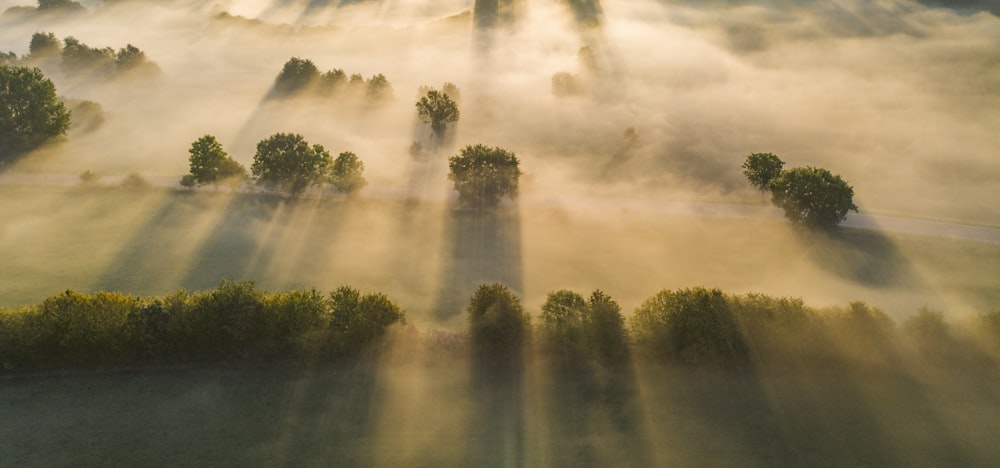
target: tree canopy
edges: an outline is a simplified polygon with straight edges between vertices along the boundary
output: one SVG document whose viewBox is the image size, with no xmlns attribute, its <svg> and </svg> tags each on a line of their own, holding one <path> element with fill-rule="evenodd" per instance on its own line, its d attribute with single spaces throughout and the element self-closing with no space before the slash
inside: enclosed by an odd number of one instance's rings
<svg viewBox="0 0 1000 468">
<path fill-rule="evenodd" d="M 772 195 L 772 203 L 784 210 L 786 217 L 794 223 L 825 229 L 832 228 L 845 219 L 848 211 L 858 211 L 853 201 L 853 188 L 839 176 L 831 173 L 826 169 L 810 167 L 800 167 L 782 172 L 780 176 L 772 180 L 769 185 Z"/>
<path fill-rule="evenodd" d="M 213 135 L 206 135 L 193 142 L 189 150 L 190 176 L 190 181 L 198 185 L 212 184 L 217 185 L 221 182 L 232 180 L 243 180 L 246 176 L 246 169 L 227 154 Z"/>
<path fill-rule="evenodd" d="M 0 163 L 7 159 L 31 150 L 52 139 L 65 135 L 70 123 L 70 115 L 65 106 L 57 97 L 54 84 L 42 74 L 40 69 L 4 65 L 0 65 Z"/>
<path fill-rule="evenodd" d="M 430 125 L 433 132 L 439 138 L 443 138 L 445 132 L 449 124 L 453 124 L 457 122 L 460 114 L 457 103 L 447 93 L 431 89 L 417 101 L 416 106 L 420 120 Z"/>
<path fill-rule="evenodd" d="M 522 347 L 529 337 L 530 327 L 530 318 L 524 311 L 517 296 L 505 286 L 499 283 L 481 285 L 471 299 L 467 309 L 470 328 L 470 337 L 475 351 L 480 357 L 502 360 L 519 358 Z"/>
<path fill-rule="evenodd" d="M 322 184 L 327 178 L 333 162 L 329 152 L 321 145 L 310 146 L 300 134 L 278 133 L 258 143 L 251 170 L 258 183 L 269 189 L 282 191 L 296 196 L 309 187 Z"/>
<path fill-rule="evenodd" d="M 450 172 L 449 177 L 459 195 L 459 203 L 468 208 L 489 208 L 497 206 L 503 198 L 514 198 L 518 192 L 518 181 L 521 174 L 518 166 L 519 162 L 515 154 L 500 147 L 490 147 L 480 144 L 467 146 L 462 149 L 459 154 L 449 159 Z"/>
<path fill-rule="evenodd" d="M 304 91 L 319 81 L 321 75 L 319 70 L 311 60 L 294 57 L 286 62 L 276 79 L 274 85 L 274 90 L 277 94 L 286 95 L 292 95 Z"/>
<path fill-rule="evenodd" d="M 775 155 L 771 153 L 752 153 L 746 159 L 742 166 L 744 174 L 752 185 L 762 192 L 768 191 L 770 182 L 780 176 L 784 165 L 783 161 Z"/>
<path fill-rule="evenodd" d="M 330 181 L 339 192 L 352 194 L 365 186 L 367 182 L 363 176 L 364 168 L 364 163 L 352 152 L 343 152 L 334 160 L 330 176 Z"/>
</svg>

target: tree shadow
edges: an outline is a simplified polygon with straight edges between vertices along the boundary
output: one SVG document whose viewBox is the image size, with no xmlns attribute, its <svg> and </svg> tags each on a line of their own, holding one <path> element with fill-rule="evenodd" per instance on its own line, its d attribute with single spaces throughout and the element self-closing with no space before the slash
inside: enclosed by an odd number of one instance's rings
<svg viewBox="0 0 1000 468">
<path fill-rule="evenodd" d="M 865 285 L 882 288 L 905 286 L 920 287 L 921 281 L 910 262 L 900 252 L 895 242 L 880 231 L 839 227 L 829 231 L 796 227 L 796 236 L 810 258 L 817 266 L 842 278 Z"/>
<path fill-rule="evenodd" d="M 445 251 L 442 257 L 441 271 L 433 314 L 440 321 L 447 321 L 461 314 L 468 300 L 480 284 L 500 282 L 519 295 L 523 289 L 523 283 L 520 211 L 517 202 L 492 209 L 477 210 L 454 208 L 445 216 L 442 245 Z"/>
<path fill-rule="evenodd" d="M 559 359 L 552 356 L 538 364 L 544 368 L 549 379 L 543 383 L 546 396 L 546 416 L 551 435 L 546 443 L 547 457 L 556 466 L 597 467 L 622 466 L 655 466 L 646 422 L 640 405 L 637 380 L 630 355 L 626 354 L 613 363 L 602 364 L 579 358 Z"/>
</svg>

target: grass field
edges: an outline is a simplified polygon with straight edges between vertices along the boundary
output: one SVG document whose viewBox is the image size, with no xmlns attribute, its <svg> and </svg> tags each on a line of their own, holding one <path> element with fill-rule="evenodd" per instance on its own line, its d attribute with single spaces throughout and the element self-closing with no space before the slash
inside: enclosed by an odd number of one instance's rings
<svg viewBox="0 0 1000 468">
<path fill-rule="evenodd" d="M 6 466 L 691 466 L 990 466 L 1000 460 L 993 445 L 1000 434 L 1000 378 L 992 368 L 934 366 L 870 372 L 844 369 L 773 371 L 686 369 L 641 365 L 621 376 L 613 389 L 594 384 L 594 376 L 557 374 L 539 360 L 516 373 L 492 374 L 446 354 L 430 356 L 411 351 L 347 367 L 273 363 L 55 375 L 0 377 L 0 453 Z"/>
<path fill-rule="evenodd" d="M 860 300 L 882 308 L 899 320 L 925 305 L 955 317 L 993 309 L 1000 300 L 1000 245 L 847 229 L 830 236 L 799 231 L 781 221 L 698 217 L 579 206 L 517 206 L 483 218 L 452 210 L 444 203 L 397 199 L 304 198 L 297 201 L 267 196 L 204 192 L 51 189 L 3 187 L 0 191 L 0 253 L 6 265 L 0 276 L 0 306 L 27 305 L 69 288 L 85 291 L 113 290 L 146 295 L 162 294 L 180 288 L 199 290 L 214 287 L 222 278 L 255 280 L 264 289 L 317 288 L 325 291 L 344 284 L 388 294 L 418 322 L 462 327 L 461 310 L 478 283 L 501 280 L 521 295 L 530 313 L 538 309 L 549 291 L 602 289 L 620 302 L 627 313 L 660 289 L 702 285 L 739 293 L 753 291 L 774 295 L 801 297 L 816 307 Z"/>
</svg>

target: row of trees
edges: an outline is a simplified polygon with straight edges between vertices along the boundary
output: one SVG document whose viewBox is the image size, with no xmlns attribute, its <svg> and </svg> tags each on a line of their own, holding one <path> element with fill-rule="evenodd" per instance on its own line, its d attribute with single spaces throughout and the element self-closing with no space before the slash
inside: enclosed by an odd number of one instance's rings
<svg viewBox="0 0 1000 468">
<path fill-rule="evenodd" d="M 253 182 L 270 190 L 285 192 L 297 196 L 310 187 L 330 183 L 340 192 L 352 194 L 367 184 L 363 175 L 364 164 L 353 152 L 341 152 L 335 160 L 322 145 L 310 145 L 300 134 L 278 133 L 259 142 L 251 170 Z M 201 185 L 240 185 L 251 178 L 244 167 L 228 155 L 214 136 L 205 135 L 194 142 L 189 150 L 190 172 L 182 178 L 181 184 L 186 187 Z"/>
<path fill-rule="evenodd" d="M 87 294 L 70 291 L 51 297 L 36 305 L 17 310 L 0 309 L 0 368 L 7 371 L 78 366 L 116 365 L 254 358 L 309 357 L 336 359 L 362 353 L 379 343 L 393 325 L 405 323 L 405 313 L 386 296 L 378 293 L 365 294 L 346 286 L 325 294 L 312 290 L 269 292 L 258 289 L 252 282 L 223 281 L 216 289 L 192 294 L 182 290 L 163 296 L 146 298 L 106 292 Z"/>
<path fill-rule="evenodd" d="M 346 92 L 361 94 L 374 101 L 384 100 L 393 98 L 393 92 L 391 84 L 383 74 L 376 74 L 366 80 L 362 75 L 358 74 L 347 75 L 342 69 L 333 69 L 322 73 L 311 60 L 293 57 L 284 64 L 281 72 L 277 75 L 272 90 L 273 95 L 279 97 L 288 97 L 306 94 L 322 96 L 334 96 Z"/>
<path fill-rule="evenodd" d="M 593 363 L 610 369 L 627 361 L 633 349 L 656 361 L 690 365 L 731 366 L 760 365 L 793 366 L 824 366 L 847 362 L 866 365 L 890 365 L 901 349 L 916 349 L 921 356 L 936 359 L 1000 359 L 1000 310 L 978 316 L 966 334 L 948 325 L 942 313 L 923 308 L 899 327 L 881 310 L 856 301 L 846 307 L 812 308 L 799 299 L 753 294 L 735 295 L 701 287 L 678 290 L 664 290 L 644 301 L 626 321 L 617 302 L 601 291 L 596 291 L 587 299 L 567 289 L 551 293 L 541 308 L 540 323 L 534 328 L 515 294 L 501 284 L 481 285 L 468 305 L 469 335 L 474 353 L 493 359 L 518 359 L 534 331 L 541 349 L 557 363 L 574 365 Z"/>
<path fill-rule="evenodd" d="M 71 36 L 60 41 L 53 33 L 45 32 L 33 33 L 29 46 L 29 54 L 19 59 L 12 52 L 5 57 L 8 62 L 44 66 L 56 63 L 63 72 L 81 76 L 113 77 L 140 74 L 154 74 L 159 72 L 158 66 L 148 59 L 144 51 L 131 44 L 116 50 L 110 47 L 98 48 L 90 46 Z"/>
<path fill-rule="evenodd" d="M 902 352 L 915 351 L 919 357 L 945 363 L 958 359 L 985 362 L 1000 359 L 1000 311 L 979 315 L 967 329 L 955 328 L 938 312 L 923 308 L 899 327 L 881 310 L 856 301 L 846 307 L 812 308 L 799 299 L 753 294 L 734 295 L 703 287 L 662 291 L 647 299 L 626 320 L 618 303 L 600 290 L 586 298 L 568 289 L 552 292 L 542 306 L 535 327 L 516 294 L 500 283 L 480 285 L 467 306 L 470 350 L 480 363 L 501 365 L 519 362 L 532 344 L 552 362 L 569 370 L 592 366 L 612 370 L 626 366 L 633 352 L 659 362 L 701 366 L 824 366 L 845 364 L 891 366 Z M 332 359 L 355 355 L 381 343 L 391 326 L 405 323 L 405 313 L 387 297 L 379 293 L 365 294 L 346 286 L 325 294 L 312 290 L 266 293 L 250 282 L 223 281 L 216 289 L 192 294 L 182 290 L 164 296 L 147 298 L 103 292 L 89 294 L 67 291 L 31 306 L 15 310 L 0 308 L 0 368 L 8 371 L 73 366 L 113 365 L 271 357 L 323 357 Z"/>
<path fill-rule="evenodd" d="M 853 200 L 853 188 L 838 175 L 833 174 L 826 169 L 811 167 L 802 167 L 784 170 L 784 162 L 773 153 L 754 153 L 749 155 L 743 164 L 744 173 L 751 184 L 762 192 L 770 191 L 772 203 L 776 206 L 782 208 L 787 218 L 794 223 L 822 229 L 831 229 L 847 218 L 848 211 L 859 211 Z"/>
</svg>

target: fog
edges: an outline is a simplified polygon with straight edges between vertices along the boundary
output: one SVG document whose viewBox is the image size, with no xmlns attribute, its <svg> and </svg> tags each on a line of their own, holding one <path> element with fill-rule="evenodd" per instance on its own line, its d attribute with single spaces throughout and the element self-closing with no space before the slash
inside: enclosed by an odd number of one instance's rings
<svg viewBox="0 0 1000 468">
<path fill-rule="evenodd" d="M 71 14 L 7 13 L 0 17 L 0 50 L 26 56 L 32 33 L 43 31 L 98 47 L 139 46 L 161 73 L 110 79 L 67 73 L 56 62 L 37 63 L 67 99 L 95 101 L 104 118 L 71 128 L 66 139 L 34 151 L 0 174 L 0 307 L 26 306 L 68 289 L 150 295 L 213 288 L 222 278 L 255 280 L 264 289 L 353 287 L 385 293 L 401 307 L 423 341 L 397 337 L 378 362 L 340 368 L 275 365 L 13 378 L 0 385 L 0 406 L 11 410 L 0 429 L 0 451 L 19 464 L 237 464 L 397 466 L 546 466 L 785 465 L 972 466 L 994 462 L 998 412 L 995 363 L 927 366 L 912 354 L 890 352 L 876 369 L 722 370 L 630 365 L 610 376 L 599 372 L 562 375 L 538 355 L 508 375 L 492 375 L 468 357 L 465 308 L 478 283 L 498 281 L 510 286 L 534 318 L 549 292 L 603 290 L 620 303 L 625 317 L 657 291 L 702 285 L 732 293 L 798 297 L 817 309 L 862 300 L 900 322 L 921 307 L 942 311 L 955 323 L 1000 304 L 1000 242 L 978 242 L 887 230 L 846 228 L 825 234 L 793 227 L 746 182 L 739 166 L 750 152 L 775 152 L 788 165 L 825 167 L 851 183 L 863 214 L 929 220 L 1000 229 L 1000 12 L 986 1 L 969 0 L 949 9 L 936 1 L 600 0 L 345 0 L 83 1 L 87 11 Z M 183 191 L 176 184 L 188 170 L 188 147 L 204 134 L 215 135 L 230 155 L 249 168 L 257 142 L 277 132 L 294 132 L 332 152 L 353 151 L 364 161 L 368 184 L 355 198 L 314 190 L 298 198 L 209 187 Z M 487 214 L 459 210 L 447 176 L 447 158 L 475 142 L 510 149 L 521 161 L 520 197 Z M 389 78 L 395 98 L 378 104 L 346 96 L 275 98 L 273 80 L 290 57 L 310 58 L 320 70 Z M 444 143 L 424 158 L 412 157 L 410 147 L 431 135 L 414 112 L 420 86 L 459 86 L 461 118 Z M 136 172 L 155 185 L 144 190 L 121 190 L 118 180 Z M 573 92 L 553 88 L 556 73 L 572 74 Z M 84 187 L 77 176 L 88 169 L 101 176 L 100 186 Z M 1 11 L 30 0 L 0 0 Z"/>
</svg>

